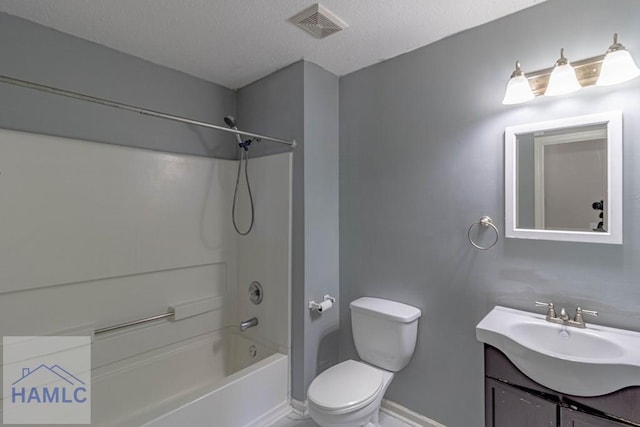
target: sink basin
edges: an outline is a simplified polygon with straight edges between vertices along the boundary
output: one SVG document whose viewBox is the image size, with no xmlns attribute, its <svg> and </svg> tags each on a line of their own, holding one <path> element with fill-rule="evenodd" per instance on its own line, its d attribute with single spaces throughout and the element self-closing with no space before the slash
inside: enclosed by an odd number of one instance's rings
<svg viewBox="0 0 640 427">
<path fill-rule="evenodd" d="M 562 393 L 578 396 L 600 396 L 630 386 L 640 385 L 640 333 L 632 331 L 587 324 L 585 329 L 564 326 L 546 321 L 544 315 L 497 306 L 476 326 L 476 335 L 478 340 L 497 348 L 505 354 L 513 364 L 529 377 L 544 386 Z"/>
<path fill-rule="evenodd" d="M 613 340 L 587 329 L 572 329 L 564 328 L 560 325 L 554 326 L 545 322 L 545 324 L 535 323 L 518 323 L 511 325 L 510 331 L 518 340 L 525 347 L 546 353 L 560 358 L 578 360 L 585 358 L 596 360 L 613 359 L 624 356 L 624 348 L 620 346 Z"/>
</svg>

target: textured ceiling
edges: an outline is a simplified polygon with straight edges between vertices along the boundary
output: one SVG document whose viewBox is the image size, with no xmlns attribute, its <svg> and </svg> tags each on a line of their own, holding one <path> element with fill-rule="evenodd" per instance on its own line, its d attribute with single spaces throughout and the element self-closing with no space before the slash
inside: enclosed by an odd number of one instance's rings
<svg viewBox="0 0 640 427">
<path fill-rule="evenodd" d="M 231 88 L 239 88 L 300 59 L 311 61 L 338 75 L 343 75 L 375 63 L 415 49 L 450 35 L 531 6 L 545 0 L 325 0 L 320 3 L 349 23 L 349 28 L 320 41 L 287 21 L 303 9 L 313 4 L 314 0 L 1 0 L 0 11 L 19 16 L 59 30 Z"/>
</svg>

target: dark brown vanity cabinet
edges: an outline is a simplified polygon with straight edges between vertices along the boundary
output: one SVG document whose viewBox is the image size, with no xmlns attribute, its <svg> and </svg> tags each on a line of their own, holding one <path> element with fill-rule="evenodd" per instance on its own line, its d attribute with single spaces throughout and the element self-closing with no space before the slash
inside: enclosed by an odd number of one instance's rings
<svg viewBox="0 0 640 427">
<path fill-rule="evenodd" d="M 522 426 L 541 427 L 546 426 L 553 427 L 557 427 L 557 404 L 521 390 L 504 383 L 486 377 L 485 384 L 485 397 L 488 401 L 487 404 L 487 415 L 486 426 L 504 426 L 515 427 Z"/>
<path fill-rule="evenodd" d="M 605 396 L 589 397 L 568 396 L 544 387 L 530 379 L 516 368 L 502 352 L 485 344 L 485 427 L 617 427 L 640 426 L 640 387 L 630 387 Z"/>
<path fill-rule="evenodd" d="M 568 427 L 628 427 L 628 424 L 610 420 L 581 412 L 567 408 L 560 408 L 560 425 Z"/>
</svg>

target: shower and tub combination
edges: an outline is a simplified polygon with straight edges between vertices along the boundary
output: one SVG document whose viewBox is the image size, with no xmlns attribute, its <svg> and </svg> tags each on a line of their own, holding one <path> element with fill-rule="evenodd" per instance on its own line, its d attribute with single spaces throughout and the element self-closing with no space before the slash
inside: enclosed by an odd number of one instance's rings
<svg viewBox="0 0 640 427">
<path fill-rule="evenodd" d="M 161 118 L 235 133 L 241 152 L 239 161 L 176 154 L 0 129 L 0 157 L 5 161 L 2 171 L 3 220 L 13 226 L 4 230 L 0 245 L 0 270 L 2 277 L 0 305 L 0 330 L 3 335 L 88 335 L 92 337 L 92 426 L 136 426 L 215 425 L 236 426 L 265 425 L 289 411 L 290 310 L 281 310 L 282 304 L 290 305 L 291 153 L 252 158 L 248 169 L 248 151 L 250 142 L 272 140 L 294 146 L 294 142 L 238 130 L 234 118 L 225 117 L 226 127 L 205 123 L 1 76 L 0 81 Z"/>
</svg>

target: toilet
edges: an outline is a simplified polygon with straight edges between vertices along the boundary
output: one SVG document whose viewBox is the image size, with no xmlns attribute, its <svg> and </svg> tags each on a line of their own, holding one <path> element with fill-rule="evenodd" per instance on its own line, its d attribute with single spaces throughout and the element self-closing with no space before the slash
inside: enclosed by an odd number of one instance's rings
<svg viewBox="0 0 640 427">
<path fill-rule="evenodd" d="M 310 416 L 320 427 L 378 427 L 378 415 L 382 399 L 396 372 L 401 371 L 409 362 L 415 349 L 418 322 L 421 312 L 418 308 L 398 302 L 378 298 L 365 297 L 354 300 L 350 305 L 352 329 L 355 346 L 361 361 L 347 360 L 324 371 L 313 380 L 309 387 L 307 396 Z"/>
</svg>

